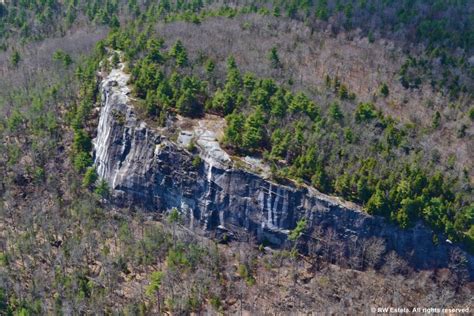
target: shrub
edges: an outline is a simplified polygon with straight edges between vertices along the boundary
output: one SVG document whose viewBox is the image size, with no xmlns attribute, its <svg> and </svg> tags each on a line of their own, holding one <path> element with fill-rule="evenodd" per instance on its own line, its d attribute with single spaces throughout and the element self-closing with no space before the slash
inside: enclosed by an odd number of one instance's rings
<svg viewBox="0 0 474 316">
<path fill-rule="evenodd" d="M 74 167 L 77 172 L 83 172 L 87 167 L 91 166 L 93 162 L 91 157 L 89 153 L 85 152 L 78 152 L 73 158 L 73 165 Z"/>
<path fill-rule="evenodd" d="M 94 185 L 98 178 L 98 176 L 94 167 L 88 167 L 86 171 L 83 178 L 82 185 L 85 188 L 92 188 L 93 184 Z"/>
<path fill-rule="evenodd" d="M 383 97 L 387 97 L 389 94 L 389 89 L 386 83 L 383 83 L 380 88 L 380 93 Z"/>
<path fill-rule="evenodd" d="M 377 112 L 374 105 L 371 103 L 360 103 L 357 108 L 355 114 L 355 118 L 357 122 L 367 122 L 377 117 Z"/>
<path fill-rule="evenodd" d="M 469 111 L 468 116 L 473 122 L 474 120 L 474 107 L 472 107 Z"/>
<path fill-rule="evenodd" d="M 201 165 L 202 161 L 201 157 L 198 155 L 194 156 L 194 157 L 192 161 L 192 164 L 194 168 L 197 168 Z"/>
</svg>

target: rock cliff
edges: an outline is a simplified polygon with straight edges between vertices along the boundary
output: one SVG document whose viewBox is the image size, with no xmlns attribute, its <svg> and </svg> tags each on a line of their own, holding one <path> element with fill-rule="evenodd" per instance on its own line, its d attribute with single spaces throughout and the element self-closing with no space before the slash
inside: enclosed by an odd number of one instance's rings
<svg viewBox="0 0 474 316">
<path fill-rule="evenodd" d="M 200 124 L 194 129 L 181 131 L 177 141 L 171 141 L 161 131 L 148 127 L 146 123 L 138 119 L 131 104 L 127 85 L 128 77 L 121 69 L 114 69 L 101 83 L 102 101 L 97 136 L 94 142 L 96 167 L 99 176 L 108 182 L 113 192 L 113 202 L 120 206 L 137 205 L 150 211 L 162 212 L 175 207 L 182 213 L 189 228 L 208 235 L 220 238 L 252 239 L 278 246 L 284 245 L 290 230 L 294 228 L 298 219 L 307 218 L 308 227 L 300 245 L 300 250 L 312 254 L 316 253 L 336 263 L 346 263 L 355 268 L 376 267 L 384 262 L 387 254 L 393 251 L 416 269 L 429 269 L 455 266 L 473 276 L 474 258 L 442 237 L 436 246 L 433 242 L 433 232 L 421 223 L 410 229 L 403 230 L 381 218 L 365 214 L 355 206 L 344 204 L 335 198 L 324 195 L 308 187 L 298 188 L 294 186 L 274 183 L 258 173 L 236 167 L 227 153 L 220 148 L 213 130 Z M 195 142 L 202 161 L 197 165 L 194 155 L 186 149 L 191 141 Z"/>
</svg>

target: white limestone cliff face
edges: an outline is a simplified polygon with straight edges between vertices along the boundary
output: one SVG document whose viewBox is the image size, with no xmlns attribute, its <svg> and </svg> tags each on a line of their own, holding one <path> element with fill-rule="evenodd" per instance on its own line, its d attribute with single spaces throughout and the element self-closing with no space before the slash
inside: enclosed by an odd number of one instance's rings
<svg viewBox="0 0 474 316">
<path fill-rule="evenodd" d="M 411 229 L 403 230 L 387 222 L 383 218 L 371 216 L 362 212 L 355 206 L 342 203 L 336 198 L 322 194 L 311 188 L 302 188 L 274 183 L 255 172 L 234 167 L 232 159 L 219 145 L 218 134 L 206 120 L 196 121 L 191 127 L 183 128 L 176 142 L 171 141 L 159 132 L 137 119 L 129 96 L 128 75 L 122 69 L 115 69 L 101 82 L 102 102 L 97 136 L 94 141 L 95 163 L 99 176 L 110 184 L 113 195 L 112 202 L 119 206 L 139 207 L 151 211 L 164 212 L 176 206 L 184 216 L 186 224 L 193 230 L 218 238 L 224 234 L 232 239 L 251 235 L 259 242 L 267 242 L 275 246 L 285 245 L 288 232 L 295 227 L 298 219 L 307 218 L 308 228 L 299 249 L 305 252 L 315 252 L 322 256 L 331 257 L 333 261 L 361 258 L 360 269 L 364 266 L 364 250 L 368 242 L 378 239 L 383 244 L 380 261 L 387 252 L 394 251 L 416 268 L 447 267 L 450 263 L 452 251 L 460 251 L 467 259 L 466 267 L 473 276 L 474 267 L 473 258 L 454 245 L 441 241 L 437 246 L 432 243 L 432 231 L 420 223 Z M 193 155 L 187 149 L 191 141 L 195 143 L 203 162 L 197 167 L 193 165 Z M 249 159 L 249 165 L 262 169 L 261 163 Z M 334 256 L 336 250 L 339 256 Z"/>
</svg>

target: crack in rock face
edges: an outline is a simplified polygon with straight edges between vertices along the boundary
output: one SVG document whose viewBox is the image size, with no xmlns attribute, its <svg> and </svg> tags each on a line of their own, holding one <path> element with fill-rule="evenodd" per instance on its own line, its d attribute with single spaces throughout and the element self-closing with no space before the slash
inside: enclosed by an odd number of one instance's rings
<svg viewBox="0 0 474 316">
<path fill-rule="evenodd" d="M 453 266 L 453 261 L 473 278 L 474 272 L 473 257 L 454 244 L 442 241 L 435 245 L 432 240 L 433 232 L 421 223 L 417 223 L 414 227 L 403 230 L 381 218 L 368 215 L 354 205 L 343 203 L 336 198 L 322 194 L 309 187 L 296 187 L 273 183 L 261 174 L 236 167 L 232 158 L 219 146 L 220 133 L 213 122 L 221 118 L 207 116 L 202 120 L 194 120 L 191 127 L 182 128 L 176 142 L 171 141 L 161 133 L 138 119 L 131 104 L 128 85 L 129 75 L 123 72 L 124 65 L 120 64 L 119 69 L 114 69 L 100 84 L 102 99 L 97 136 L 94 140 L 94 160 L 98 175 L 110 185 L 113 195 L 111 202 L 118 206 L 136 206 L 153 212 L 164 212 L 175 207 L 182 213 L 186 225 L 197 232 L 222 240 L 235 239 L 250 240 L 279 247 L 288 246 L 287 236 L 300 219 L 306 218 L 307 227 L 297 246 L 303 253 L 321 256 L 332 262 L 346 265 L 356 269 L 381 266 L 390 252 L 394 252 L 411 266 L 417 269 L 429 269 Z M 191 142 L 195 143 L 203 162 L 198 166 L 193 163 L 194 155 L 187 150 Z M 246 159 L 262 170 L 262 162 L 247 157 Z"/>
</svg>

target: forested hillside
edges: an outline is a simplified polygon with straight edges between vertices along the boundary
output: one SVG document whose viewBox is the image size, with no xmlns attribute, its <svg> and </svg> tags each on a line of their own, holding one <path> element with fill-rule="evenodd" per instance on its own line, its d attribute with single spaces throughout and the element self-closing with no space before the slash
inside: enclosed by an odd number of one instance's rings
<svg viewBox="0 0 474 316">
<path fill-rule="evenodd" d="M 473 22 L 470 15 L 474 9 L 472 3 L 466 0 L 454 1 L 431 1 L 427 0 L 407 1 L 378 1 L 370 0 L 348 1 L 323 0 L 307 1 L 257 1 L 253 2 L 233 1 L 226 7 L 222 1 L 208 0 L 144 2 L 135 0 L 125 1 L 72 1 L 41 1 L 35 0 L 6 1 L 1 5 L 2 29 L 5 38 L 17 33 L 26 38 L 40 38 L 44 36 L 50 36 L 51 32 L 64 30 L 86 19 L 91 22 L 113 26 L 118 26 L 120 19 L 143 14 L 173 17 L 176 13 L 195 21 L 214 8 L 223 8 L 220 12 L 241 6 L 245 10 L 258 11 L 264 14 L 270 14 L 304 20 L 310 24 L 329 22 L 337 30 L 346 30 L 361 28 L 366 35 L 372 38 L 376 36 L 386 36 L 407 42 L 422 43 L 432 49 L 437 48 L 450 50 L 463 49 L 467 54 L 471 54 L 474 47 L 474 39 L 472 34 Z"/>
<path fill-rule="evenodd" d="M 142 212 L 139 207 L 117 208 L 111 203 L 109 186 L 98 177 L 93 162 L 93 139 L 96 135 L 100 102 L 99 81 L 120 63 L 126 64 L 133 104 L 140 118 L 156 129 L 168 127 L 178 116 L 198 120 L 211 113 L 225 120 L 224 136 L 218 142 L 237 161 L 249 155 L 269 166 L 272 181 L 310 187 L 360 205 L 364 211 L 408 230 L 420 221 L 433 230 L 432 243 L 447 240 L 472 253 L 474 248 L 474 159 L 474 3 L 470 1 L 321 0 L 307 1 L 143 1 L 5 0 L 0 7 L 0 315 L 87 314 L 118 313 L 139 314 L 207 312 L 212 313 L 264 312 L 347 312 L 347 308 L 364 314 L 374 304 L 470 305 L 473 299 L 463 257 L 455 252 L 449 269 L 417 272 L 392 252 L 362 271 L 354 271 L 352 265 L 337 266 L 316 257 L 298 255 L 296 245 L 305 228 L 295 226 L 293 246 L 278 250 L 238 242 L 225 245 L 190 233 L 175 210 L 167 214 Z M 321 308 L 329 300 L 332 307 Z"/>
<path fill-rule="evenodd" d="M 223 143 L 237 155 L 249 154 L 261 156 L 273 166 L 275 178 L 291 178 L 311 184 L 322 192 L 335 194 L 364 205 L 368 213 L 385 216 L 406 228 L 421 218 L 453 240 L 463 239 L 470 226 L 472 196 L 465 191 L 466 186 L 470 186 L 467 168 L 462 171 L 454 167 L 437 168 L 439 163 L 429 150 L 419 145 L 425 134 L 433 133 L 439 124 L 436 114 L 430 130 L 424 132 L 411 123 L 404 124 L 395 118 L 386 115 L 371 102 L 364 102 L 337 77 L 332 78 L 326 73 L 324 85 L 306 93 L 294 88 L 293 78 L 283 79 L 284 67 L 275 46 L 266 51 L 266 68 L 280 74 L 278 82 L 270 78 L 263 78 L 252 72 L 241 72 L 234 56 L 229 54 L 220 76 L 214 59 L 201 50 L 194 52 L 195 59 L 189 56 L 185 43 L 178 39 L 173 43 L 167 43 L 158 34 L 138 33 L 136 27 L 128 32 L 112 33 L 104 45 L 125 52 L 134 86 L 134 92 L 145 115 L 163 125 L 170 114 L 176 113 L 191 117 L 201 117 L 205 111 L 227 117 L 227 126 Z M 382 100 L 390 97 L 390 88 L 382 83 L 377 94 Z M 172 30 L 168 28 L 164 36 L 170 36 Z M 116 52 L 111 61 L 119 58 Z M 241 23 L 250 25 L 251 19 Z M 244 59 L 246 54 L 242 52 L 239 57 Z"/>
</svg>

